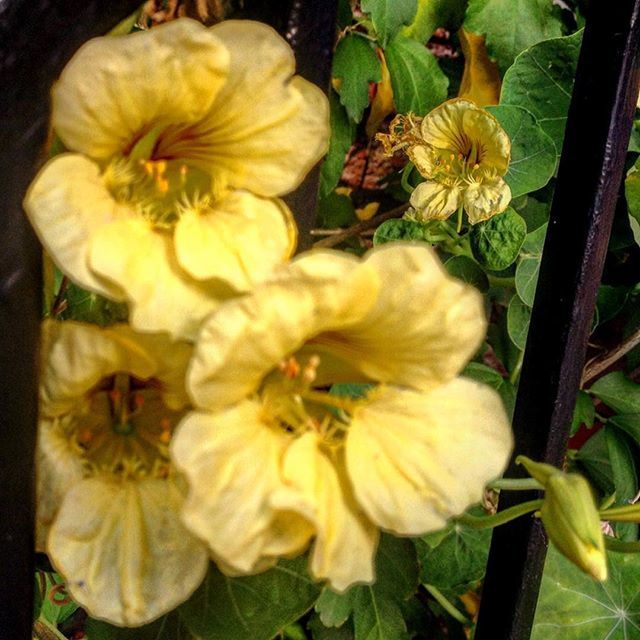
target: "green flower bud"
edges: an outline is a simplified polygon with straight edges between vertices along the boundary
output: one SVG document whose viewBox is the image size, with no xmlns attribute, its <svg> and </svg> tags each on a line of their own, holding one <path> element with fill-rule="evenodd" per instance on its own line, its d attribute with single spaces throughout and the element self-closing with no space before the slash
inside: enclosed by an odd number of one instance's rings
<svg viewBox="0 0 640 640">
<path fill-rule="evenodd" d="M 524 465 L 531 475 L 545 487 L 545 494 L 543 504 L 540 510 L 540 516 L 550 539 L 559 551 L 577 566 L 597 580 L 604 581 L 607 577 L 607 568 L 605 546 L 600 524 L 600 518 L 589 483 L 583 476 L 573 473 L 565 473 L 547 464 L 534 462 L 520 455 L 517 462 Z"/>
</svg>

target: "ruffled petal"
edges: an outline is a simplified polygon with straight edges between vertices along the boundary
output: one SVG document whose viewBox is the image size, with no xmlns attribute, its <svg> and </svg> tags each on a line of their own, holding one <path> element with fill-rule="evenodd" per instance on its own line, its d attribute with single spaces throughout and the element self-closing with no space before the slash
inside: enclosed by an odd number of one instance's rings
<svg viewBox="0 0 640 640">
<path fill-rule="evenodd" d="M 270 27 L 259 22 L 227 20 L 209 30 L 226 45 L 231 54 L 228 78 L 207 116 L 201 123 L 185 132 L 176 130 L 175 135 L 161 144 L 160 153 L 165 145 L 181 157 L 188 157 L 196 164 L 209 170 L 233 188 L 246 189 L 262 196 L 282 195 L 294 189 L 326 151 L 329 137 L 328 104 L 326 97 L 319 88 L 299 77 L 291 78 L 295 69 L 295 61 L 291 47 Z"/>
<path fill-rule="evenodd" d="M 487 111 L 477 108 L 466 110 L 463 116 L 463 126 L 465 134 L 474 141 L 481 142 L 482 148 L 480 167 L 486 167 L 496 171 L 499 175 L 503 175 L 508 171 L 511 149 L 511 142 L 509 137 L 495 117 Z"/>
<path fill-rule="evenodd" d="M 481 500 L 485 484 L 502 473 L 509 459 L 513 441 L 509 423 L 499 396 L 492 388 L 469 380 L 458 378 L 427 393 L 421 393 L 382 386 L 354 411 L 345 446 L 347 468 L 357 501 L 375 524 L 400 535 L 419 535 L 442 528 L 450 517 L 458 515 L 471 505 Z"/>
<path fill-rule="evenodd" d="M 379 284 L 374 270 L 360 263 L 356 258 L 337 252 L 310 252 L 277 271 L 272 282 L 259 287 L 243 298 L 228 302 L 206 320 L 200 332 L 188 378 L 187 386 L 197 406 L 213 410 L 236 402 L 256 391 L 267 373 L 273 369 L 287 356 L 298 350 L 308 338 L 327 328 L 348 326 L 358 321 L 368 312 L 375 298 Z"/>
<path fill-rule="evenodd" d="M 52 120 L 54 128 L 67 147 L 98 159 L 128 153 L 136 142 L 154 128 L 161 128 L 173 124 L 188 124 L 196 122 L 207 113 L 226 77 L 230 57 L 225 47 L 210 29 L 193 20 L 181 19 L 145 32 L 116 37 L 95 38 L 84 45 L 66 66 L 53 90 Z"/>
<path fill-rule="evenodd" d="M 262 404 L 247 400 L 227 410 L 216 414 L 201 412 L 190 412 L 179 426 L 171 444 L 171 454 L 178 467 L 185 475 L 189 484 L 189 491 L 183 512 L 183 519 L 188 528 L 208 544 L 215 557 L 221 558 L 225 565 L 240 573 L 255 572 L 269 538 L 269 526 L 274 513 L 268 503 L 269 494 L 279 485 L 279 463 L 287 437 L 273 431 L 262 422 Z"/>
<path fill-rule="evenodd" d="M 24 203 L 25 210 L 42 243 L 59 267 L 70 279 L 86 289 L 116 300 L 124 300 L 124 293 L 116 284 L 105 279 L 91 270 L 88 263 L 89 248 L 93 233 L 102 226 L 119 219 L 130 217 L 133 213 L 115 201 L 105 186 L 98 165 L 88 159 L 76 154 L 62 154 L 49 161 L 38 174 L 28 190 Z"/>
<path fill-rule="evenodd" d="M 255 197 L 251 193 L 235 191 L 229 194 L 223 199 L 214 203 L 206 213 L 187 211 L 181 217 L 175 229 L 175 246 L 177 259 L 183 269 L 195 278 L 201 280 L 216 278 L 224 281 L 238 291 L 246 291 L 267 278 L 274 267 L 286 261 L 295 249 L 296 229 L 292 214 L 283 202 Z"/>
<path fill-rule="evenodd" d="M 183 527 L 179 517 L 183 497 L 172 480 L 148 479 L 137 481 L 111 481 L 105 478 L 96 477 L 80 481 L 69 490 L 49 534 L 48 549 L 53 563 L 65 578 L 71 595 L 91 616 L 125 626 L 142 625 L 168 612 L 188 598 L 204 578 L 208 565 L 208 559 L 205 547 Z"/>
<path fill-rule="evenodd" d="M 316 537 L 310 556 L 310 571 L 318 579 L 326 579 L 334 590 L 343 591 L 355 583 L 371 583 L 374 579 L 374 558 L 378 540 L 378 531 L 364 516 L 350 496 L 349 488 L 344 486 L 334 466 L 320 449 L 317 437 L 311 433 L 307 433 L 295 441 L 287 450 L 283 464 L 282 477 L 287 486 L 273 494 L 270 501 L 274 507 L 297 512 L 314 524 Z"/>
<path fill-rule="evenodd" d="M 203 318 L 216 308 L 222 299 L 231 295 L 230 289 L 220 282 L 197 282 L 180 267 L 175 256 L 171 233 L 153 229 L 146 221 L 139 219 L 131 219 L 113 223 L 98 230 L 92 239 L 89 259 L 91 268 L 99 274 L 112 280 L 125 292 L 130 308 L 130 321 L 133 327 L 140 331 L 166 331 L 176 338 L 193 339 Z"/>
<path fill-rule="evenodd" d="M 486 220 L 504 211 L 508 206 L 511 199 L 511 192 L 509 187 L 505 181 L 501 178 L 496 176 L 494 179 L 487 178 L 480 182 L 474 183 L 468 186 L 464 193 L 464 204 L 470 223 L 473 224 Z"/>
<path fill-rule="evenodd" d="M 421 124 L 421 130 L 422 136 L 426 143 L 440 149 L 450 150 L 456 154 L 464 151 L 464 115 L 470 110 L 478 110 L 477 106 L 472 102 L 462 99 L 452 99 L 441 104 L 424 117 Z"/>
<path fill-rule="evenodd" d="M 423 220 L 443 220 L 449 217 L 457 210 L 460 205 L 462 193 L 460 186 L 449 186 L 443 183 L 427 180 L 416 187 L 412 193 L 410 199 L 411 206 L 415 208 L 419 218 Z"/>
</svg>

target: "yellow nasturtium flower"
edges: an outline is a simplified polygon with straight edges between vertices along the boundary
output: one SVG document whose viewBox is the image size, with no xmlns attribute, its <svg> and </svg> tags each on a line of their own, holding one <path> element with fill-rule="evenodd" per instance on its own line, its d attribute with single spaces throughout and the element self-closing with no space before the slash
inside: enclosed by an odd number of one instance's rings
<svg viewBox="0 0 640 640">
<path fill-rule="evenodd" d="M 65 577 L 70 594 L 93 616 L 122 626 L 137 626 L 153 620 L 185 601 L 201 582 L 209 565 L 207 548 L 184 528 L 180 516 L 185 490 L 169 458 L 168 447 L 175 425 L 190 407 L 184 388 L 184 376 L 192 347 L 155 335 L 137 335 L 125 324 L 106 329 L 74 322 L 57 323 L 45 321 L 38 450 L 38 546 L 47 552 L 58 571 Z"/>
<path fill-rule="evenodd" d="M 228 302 L 204 321 L 186 383 L 197 409 L 183 419 L 172 443 L 172 457 L 188 479 L 190 489 L 184 511 L 185 524 L 206 543 L 223 569 L 230 573 L 249 573 L 263 569 L 280 556 L 292 556 L 302 551 L 315 536 L 310 563 L 311 574 L 339 590 L 374 579 L 373 561 L 380 528 L 401 535 L 417 535 L 443 527 L 446 521 L 480 499 L 485 483 L 503 471 L 513 442 L 508 421 L 496 391 L 458 375 L 483 340 L 486 324 L 481 294 L 447 275 L 429 247 L 387 244 L 370 252 L 362 260 L 336 251 L 310 252 L 278 270 L 270 282 L 261 285 L 243 298 Z M 327 393 L 327 389 L 335 381 L 380 383 L 359 400 Z"/>
<path fill-rule="evenodd" d="M 53 158 L 37 176 L 26 197 L 25 208 L 41 240 L 61 269 L 81 286 L 115 300 L 130 302 L 132 324 L 139 330 L 171 332 L 175 336 L 193 337 L 200 321 L 215 305 L 215 301 L 247 290 L 293 253 L 296 231 L 290 211 L 277 197 L 294 189 L 324 153 L 328 137 L 328 106 L 322 91 L 294 74 L 295 60 L 289 45 L 264 23 L 228 21 L 209 28 L 186 18 L 147 31 L 124 36 L 95 38 L 83 46 L 64 70 L 52 94 L 52 125 L 69 152 Z"/>
<path fill-rule="evenodd" d="M 412 193 L 410 201 L 421 220 L 444 220 L 462 207 L 466 210 L 471 225 L 486 220 L 506 210 L 511 198 L 511 191 L 503 178 L 509 167 L 511 145 L 509 137 L 493 116 L 470 101 L 458 98 L 447 101 L 422 118 L 411 115 L 399 115 L 391 122 L 389 134 L 378 134 L 388 154 L 403 149 L 425 180 Z"/>
</svg>

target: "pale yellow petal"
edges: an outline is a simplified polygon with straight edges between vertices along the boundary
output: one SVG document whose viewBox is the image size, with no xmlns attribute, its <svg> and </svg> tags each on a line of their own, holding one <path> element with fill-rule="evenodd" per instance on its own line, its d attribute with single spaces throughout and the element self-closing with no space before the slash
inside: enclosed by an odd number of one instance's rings
<svg viewBox="0 0 640 640">
<path fill-rule="evenodd" d="M 353 257 L 339 252 L 323 251 L 308 253 L 277 271 L 272 282 L 259 287 L 246 297 L 228 302 L 206 319 L 199 334 L 193 361 L 189 373 L 187 386 L 197 406 L 210 409 L 216 409 L 238 401 L 257 390 L 266 374 L 273 369 L 286 357 L 300 348 L 308 338 L 326 329 L 351 325 L 363 317 L 374 302 L 379 284 L 376 273 Z"/>
<path fill-rule="evenodd" d="M 359 370 L 370 380 L 404 385 L 424 390 L 451 379 L 459 373 L 479 347 L 485 334 L 487 324 L 482 297 L 477 290 L 447 275 L 435 253 L 424 245 L 410 245 L 406 243 L 388 243 L 368 253 L 365 258 L 365 265 L 374 268 L 381 283 L 372 308 L 357 323 L 319 334 L 310 340 L 307 349 L 315 348 L 322 355 L 327 353 L 337 357 L 350 368 Z M 361 297 L 370 295 L 365 288 L 359 292 Z M 319 370 L 320 382 L 324 381 Z"/>
<path fill-rule="evenodd" d="M 432 180 L 427 180 L 416 187 L 412 193 L 410 199 L 410 204 L 416 211 L 418 218 L 422 220 L 442 220 L 446 219 L 450 216 L 460 207 L 462 192 L 460 186 L 450 186 L 446 184 Z"/>
<path fill-rule="evenodd" d="M 421 133 L 425 142 L 439 149 L 450 150 L 456 154 L 463 153 L 467 142 L 464 138 L 464 116 L 470 109 L 478 110 L 477 106 L 472 102 L 462 99 L 453 99 L 443 103 L 424 117 L 421 123 Z"/>
<path fill-rule="evenodd" d="M 247 400 L 225 411 L 217 413 L 191 412 L 179 426 L 171 444 L 172 458 L 188 480 L 189 490 L 183 513 L 183 519 L 189 529 L 208 544 L 215 557 L 221 558 L 226 565 L 241 573 L 255 572 L 269 536 L 268 529 L 273 513 L 268 503 L 269 494 L 279 485 L 279 464 L 286 437 L 272 430 L 262 422 L 262 404 Z"/>
<path fill-rule="evenodd" d="M 275 266 L 284 263 L 295 250 L 296 229 L 292 214 L 282 201 L 260 198 L 246 192 L 235 191 L 213 204 L 206 212 L 188 211 L 183 214 L 175 228 L 175 246 L 177 259 L 183 269 L 199 281 L 213 278 L 223 280 L 238 291 L 246 291 L 267 278 Z"/>
<path fill-rule="evenodd" d="M 511 200 L 511 192 L 509 187 L 503 179 L 499 177 L 491 179 L 488 178 L 481 182 L 472 184 L 464 191 L 464 204 L 470 223 L 473 224 L 486 220 L 506 210 Z"/>
<path fill-rule="evenodd" d="M 507 171 L 510 159 L 511 141 L 496 118 L 488 112 L 476 107 L 465 112 L 463 118 L 463 126 L 465 135 L 472 140 L 478 142 L 482 149 L 480 155 L 480 167 L 494 170 L 500 175 L 504 175 Z"/>
<path fill-rule="evenodd" d="M 116 220 L 132 215 L 126 208 L 116 203 L 104 184 L 98 165 L 80 155 L 72 154 L 62 154 L 49 161 L 35 178 L 28 191 L 24 201 L 25 210 L 42 243 L 60 269 L 72 280 L 84 288 L 115 300 L 124 300 L 123 292 L 116 284 L 105 279 L 91 270 L 88 263 L 88 257 L 91 238 L 95 230 Z"/>
<path fill-rule="evenodd" d="M 283 462 L 282 477 L 287 486 L 273 494 L 271 501 L 274 507 L 298 512 L 315 525 L 316 537 L 310 556 L 310 571 L 318 579 L 326 579 L 333 589 L 343 591 L 355 583 L 371 583 L 375 576 L 373 563 L 378 540 L 378 531 L 365 517 L 351 497 L 349 488 L 341 480 L 334 465 L 320 449 L 317 437 L 312 433 L 307 433 L 298 439 L 288 448 Z"/>
<path fill-rule="evenodd" d="M 434 152 L 433 148 L 426 145 L 416 144 L 412 144 L 406 149 L 406 153 L 409 158 L 421 175 L 426 178 L 431 178 L 433 174 L 437 169 L 437 165 L 436 163 L 439 156 Z"/>
<path fill-rule="evenodd" d="M 116 283 L 125 293 L 130 309 L 130 322 L 135 329 L 149 332 L 166 331 L 175 338 L 193 339 L 203 318 L 218 306 L 221 298 L 230 295 L 230 290 L 219 282 L 198 282 L 180 267 L 174 253 L 173 239 L 170 233 L 154 229 L 142 219 L 131 219 L 113 223 L 98 230 L 91 241 L 90 266 L 94 271 Z"/>
<path fill-rule="evenodd" d="M 481 500 L 485 484 L 502 473 L 508 461 L 512 447 L 512 433 L 501 401 L 496 391 L 474 381 L 458 378 L 427 393 L 384 387 L 372 393 L 368 402 L 356 409 L 347 435 L 346 450 L 347 467 L 356 498 L 371 520 L 381 527 L 400 535 L 418 535 L 441 528 L 449 518 L 458 515 L 471 505 Z"/>
<path fill-rule="evenodd" d="M 182 157 L 189 157 L 202 168 L 207 168 L 231 187 L 249 190 L 261 196 L 281 195 L 294 189 L 326 151 L 329 133 L 328 102 L 323 92 L 314 85 L 297 76 L 290 80 L 296 67 L 292 49 L 270 26 L 256 22 L 228 20 L 210 29 L 211 33 L 228 47 L 231 58 L 228 78 L 207 116 L 201 123 L 185 132 L 176 131 L 173 141 L 167 139 L 166 145 Z"/>
<path fill-rule="evenodd" d="M 226 77 L 229 61 L 227 49 L 213 33 L 198 22 L 183 18 L 147 31 L 116 37 L 102 37 L 91 40 L 80 49 L 63 71 L 53 91 L 52 119 L 54 128 L 67 147 L 98 159 L 129 152 L 137 140 L 154 128 L 161 128 L 173 124 L 190 124 L 200 119 L 209 109 Z"/>
<path fill-rule="evenodd" d="M 109 621 L 121 626 L 136 626 L 144 624 L 170 611 L 190 596 L 204 578 L 208 565 L 206 548 L 184 528 L 179 517 L 183 497 L 172 481 L 151 478 L 139 481 L 113 481 L 101 476 L 81 481 L 70 489 L 49 534 L 48 549 L 53 563 L 64 577 L 71 595 L 92 617 Z"/>
</svg>

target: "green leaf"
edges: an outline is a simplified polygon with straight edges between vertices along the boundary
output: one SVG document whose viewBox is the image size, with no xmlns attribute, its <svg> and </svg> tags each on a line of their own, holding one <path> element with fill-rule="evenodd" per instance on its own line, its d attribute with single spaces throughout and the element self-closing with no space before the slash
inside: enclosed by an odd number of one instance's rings
<svg viewBox="0 0 640 640">
<path fill-rule="evenodd" d="M 44 574 L 46 585 L 46 594 L 42 601 L 40 612 L 40 617 L 55 625 L 65 621 L 78 609 L 79 605 L 71 598 L 66 589 L 66 585 L 64 580 L 58 573 L 49 572 Z"/>
<path fill-rule="evenodd" d="M 319 198 L 318 203 L 318 216 L 319 222 L 323 228 L 332 229 L 348 226 L 357 221 L 354 207 L 350 197 L 332 191 L 327 196 Z"/>
<path fill-rule="evenodd" d="M 516 269 L 515 280 L 516 290 L 521 300 L 529 307 L 533 307 L 534 298 L 539 274 L 540 262 L 540 258 L 530 257 L 524 257 L 518 264 Z"/>
<path fill-rule="evenodd" d="M 519 204 L 512 203 L 513 208 L 522 216 L 526 223 L 529 231 L 533 232 L 543 226 L 548 222 L 549 216 L 549 203 L 541 201 L 529 195 L 519 199 Z"/>
<path fill-rule="evenodd" d="M 376 230 L 373 237 L 373 245 L 378 245 L 393 241 L 402 240 L 409 240 L 413 241 L 420 240 L 424 240 L 424 228 L 422 224 L 414 221 L 399 219 L 391 219 L 383 222 Z"/>
<path fill-rule="evenodd" d="M 376 582 L 372 585 L 354 586 L 341 595 L 326 588 L 316 603 L 316 609 L 323 624 L 328 627 L 340 627 L 351 617 L 356 640 L 410 640 L 400 606 L 401 602 L 409 597 L 415 592 L 418 585 L 418 569 L 414 547 L 410 540 L 396 538 L 385 534 L 381 538 L 376 558 Z"/>
<path fill-rule="evenodd" d="M 599 430 L 590 438 L 586 442 L 575 455 L 574 459 L 589 478 L 600 489 L 603 494 L 608 495 L 614 492 L 615 488 L 608 447 L 603 430 Z"/>
<path fill-rule="evenodd" d="M 411 112 L 421 116 L 426 114 L 447 98 L 448 78 L 440 68 L 436 58 L 425 46 L 414 40 L 398 34 L 385 49 L 386 60 L 390 75 L 395 105 L 398 112 L 404 113 Z"/>
<path fill-rule="evenodd" d="M 598 323 L 601 324 L 611 319 L 616 316 L 626 303 L 630 292 L 629 288 L 624 286 L 617 286 L 601 285 L 598 290 L 597 302 L 598 316 Z"/>
<path fill-rule="evenodd" d="M 402 30 L 402 34 L 425 45 L 438 27 L 444 27 L 453 32 L 457 31 L 462 22 L 467 2 L 466 0 L 418 0 L 418 7 L 416 15 L 412 23 Z"/>
<path fill-rule="evenodd" d="M 338 95 L 335 91 L 331 90 L 329 96 L 331 132 L 328 153 L 322 165 L 320 173 L 319 195 L 321 199 L 328 196 L 338 184 L 344 167 L 346 157 L 355 136 L 356 127 L 349 118 L 347 112 L 340 102 Z"/>
<path fill-rule="evenodd" d="M 580 390 L 576 397 L 576 402 L 572 418 L 571 431 L 572 436 L 579 428 L 583 423 L 588 429 L 593 426 L 595 418 L 595 408 L 592 400 L 589 394 L 581 390 Z"/>
<path fill-rule="evenodd" d="M 625 180 L 625 192 L 628 208 L 629 220 L 635 241 L 640 245 L 640 158 L 629 172 Z"/>
<path fill-rule="evenodd" d="M 527 235 L 522 246 L 522 252 L 531 257 L 541 257 L 543 250 L 548 224 L 544 224 L 528 234 Z"/>
<path fill-rule="evenodd" d="M 309 621 L 307 626 L 311 633 L 313 640 L 354 640 L 354 633 L 351 623 L 344 624 L 338 628 L 334 627 L 325 627 L 320 619 L 319 615 L 314 614 Z"/>
<path fill-rule="evenodd" d="M 502 73 L 513 64 L 515 57 L 525 49 L 542 41 L 562 35 L 562 25 L 557 11 L 550 0 L 469 0 L 464 25 L 465 29 L 480 34 L 486 35 L 486 42 L 489 55 L 497 60 Z"/>
<path fill-rule="evenodd" d="M 555 548 L 550 547 L 546 562 L 531 640 L 637 640 L 640 636 L 640 554 L 608 553 L 610 575 L 605 583 L 596 582 L 563 557 Z"/>
<path fill-rule="evenodd" d="M 345 107 L 350 118 L 355 122 L 360 122 L 364 109 L 369 105 L 369 82 L 379 82 L 381 78 L 381 64 L 370 42 L 357 34 L 350 32 L 338 43 L 334 56 L 332 74 L 334 78 L 342 80 L 338 91 L 341 104 Z"/>
<path fill-rule="evenodd" d="M 500 104 L 516 105 L 525 108 L 533 114 L 542 128 L 554 142 L 558 157 L 561 151 L 567 114 L 570 101 L 582 36 L 582 31 L 570 36 L 541 42 L 520 54 L 511 68 L 506 72 L 503 83 Z"/>
<path fill-rule="evenodd" d="M 606 375 L 598 380 L 590 387 L 589 391 L 618 413 L 627 414 L 640 413 L 640 385 L 627 378 L 620 370 Z"/>
<path fill-rule="evenodd" d="M 507 313 L 507 323 L 509 336 L 513 343 L 521 350 L 525 349 L 531 314 L 531 309 L 522 302 L 518 296 L 513 296 L 510 302 Z"/>
<path fill-rule="evenodd" d="M 638 446 L 640 443 L 640 414 L 621 414 L 610 417 L 609 423 L 626 432 Z"/>
<path fill-rule="evenodd" d="M 433 585 L 449 594 L 459 595 L 465 592 L 484 576 L 491 537 L 491 529 L 473 529 L 458 523 L 452 523 L 445 529 L 445 533 L 437 532 L 414 540 L 421 566 L 421 583 Z M 484 515 L 484 511 L 478 506 L 469 511 L 475 515 Z M 439 541 L 434 547 L 430 539 L 435 536 Z"/>
<path fill-rule="evenodd" d="M 88 619 L 85 624 L 85 631 L 88 639 L 93 640 L 199 640 L 189 632 L 179 614 L 175 611 L 149 624 L 134 628 L 124 628 L 111 625 L 105 622 L 92 619 Z"/>
<path fill-rule="evenodd" d="M 446 261 L 444 265 L 449 274 L 475 287 L 484 293 L 489 289 L 489 281 L 485 273 L 476 261 L 465 255 L 459 256 L 455 256 Z"/>
<path fill-rule="evenodd" d="M 409 24 L 414 19 L 417 9 L 417 0 L 361 0 L 361 7 L 362 11 L 370 15 L 379 40 L 384 48 L 390 39 L 397 33 L 401 26 Z"/>
<path fill-rule="evenodd" d="M 473 255 L 480 264 L 486 268 L 493 271 L 503 270 L 514 262 L 518 256 L 527 232 L 524 220 L 512 209 L 508 208 L 505 212 L 473 226 L 470 235 L 471 248 Z"/>
<path fill-rule="evenodd" d="M 283 560 L 274 568 L 264 573 L 249 577 L 231 578 L 225 576 L 212 565 L 203 584 L 187 602 L 178 609 L 189 630 L 201 640 L 271 640 L 279 631 L 299 618 L 314 604 L 320 592 L 320 587 L 308 577 L 306 570 L 307 560 L 304 555 L 293 560 Z"/>
<path fill-rule="evenodd" d="M 506 105 L 490 107 L 486 109 L 494 115 L 506 132 L 511 140 L 511 157 L 508 170 L 505 179 L 511 190 L 513 198 L 535 191 L 546 185 L 555 172 L 556 162 L 556 149 L 553 141 L 544 131 L 531 113 L 522 107 Z"/>
</svg>

